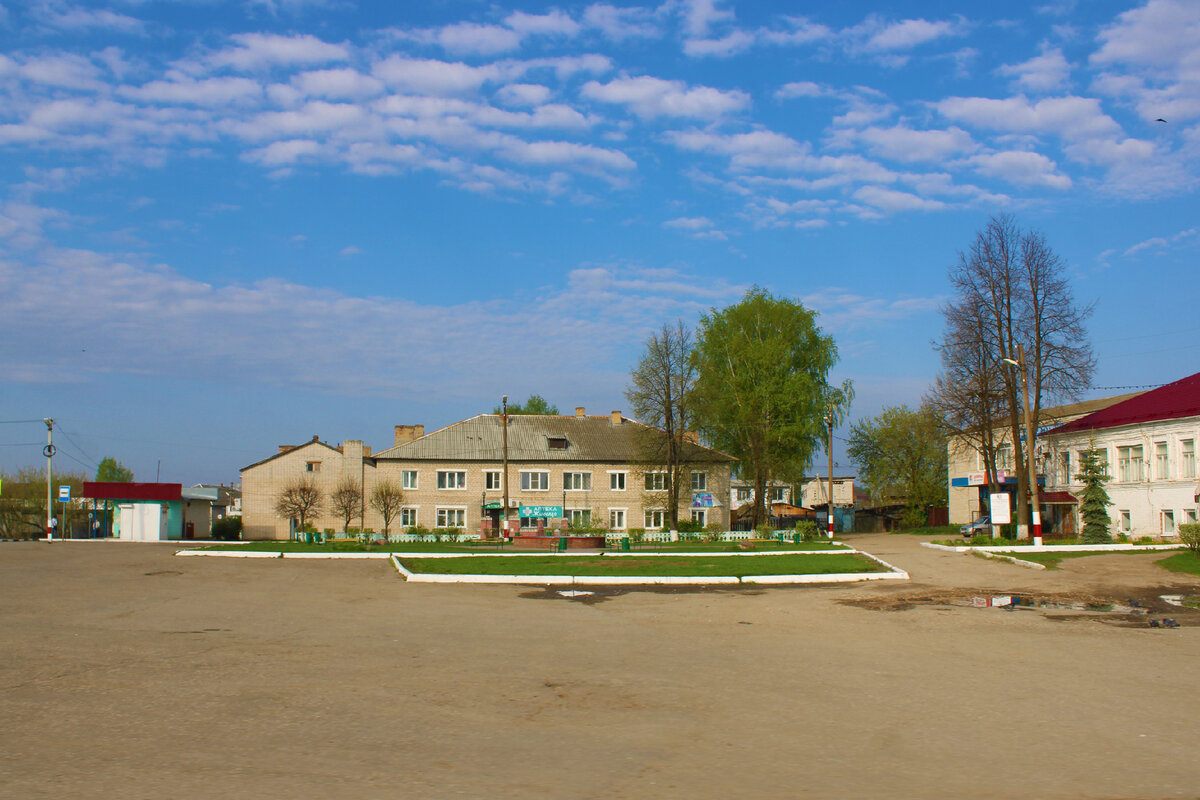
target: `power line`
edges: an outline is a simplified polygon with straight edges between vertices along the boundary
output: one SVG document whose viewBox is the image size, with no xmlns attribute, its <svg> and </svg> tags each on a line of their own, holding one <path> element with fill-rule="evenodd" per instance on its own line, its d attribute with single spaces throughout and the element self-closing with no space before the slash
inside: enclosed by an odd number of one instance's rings
<svg viewBox="0 0 1200 800">
<path fill-rule="evenodd" d="M 1159 388 L 1168 384 L 1148 384 L 1144 385 L 1105 386 L 1096 386 L 1088 387 L 1088 390 L 1111 390 L 1134 389 L 1148 389 Z"/>
<path fill-rule="evenodd" d="M 45 419 L 31 419 L 29 420 L 0 420 L 0 424 L 30 424 L 34 423 L 45 424 Z"/>
<path fill-rule="evenodd" d="M 43 444 L 42 442 L 31 442 L 27 443 L 0 443 L 0 447 L 9 447 L 32 446 L 39 446 Z"/>
<path fill-rule="evenodd" d="M 59 429 L 67 438 L 78 451 L 82 455 L 90 461 L 94 463 L 93 464 L 98 470 L 98 464 L 95 463 L 96 460 L 81 447 L 73 438 L 60 423 L 58 425 Z"/>
</svg>

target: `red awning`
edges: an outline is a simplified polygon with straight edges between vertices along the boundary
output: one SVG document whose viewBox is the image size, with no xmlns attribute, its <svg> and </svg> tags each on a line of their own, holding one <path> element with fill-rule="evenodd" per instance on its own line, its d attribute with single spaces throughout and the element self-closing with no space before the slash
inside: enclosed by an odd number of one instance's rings
<svg viewBox="0 0 1200 800">
<path fill-rule="evenodd" d="M 178 483 L 101 482 L 84 482 L 82 497 L 99 500 L 123 500 L 160 502 L 177 501 L 181 499 L 182 484 Z"/>
<path fill-rule="evenodd" d="M 1039 494 L 1039 502 L 1042 504 L 1069 504 L 1073 505 L 1078 503 L 1078 499 L 1068 492 L 1064 491 L 1052 491 Z"/>
</svg>

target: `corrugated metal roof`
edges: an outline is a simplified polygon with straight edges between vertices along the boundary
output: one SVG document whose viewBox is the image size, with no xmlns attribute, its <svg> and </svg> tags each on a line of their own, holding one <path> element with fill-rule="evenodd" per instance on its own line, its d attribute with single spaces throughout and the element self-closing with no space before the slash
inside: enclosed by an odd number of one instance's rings
<svg viewBox="0 0 1200 800">
<path fill-rule="evenodd" d="M 630 463 L 644 460 L 643 437 L 654 429 L 622 416 L 622 423 L 614 425 L 609 416 L 539 415 L 510 415 L 508 434 L 508 455 L 510 461 L 545 461 Z M 503 434 L 501 415 L 482 414 L 432 432 L 414 440 L 374 454 L 375 460 L 423 460 L 446 461 L 459 460 L 497 462 L 503 460 Z M 687 443 L 683 460 L 698 462 L 722 462 L 736 460 L 731 456 L 713 449 Z M 566 449 L 551 449 L 550 439 L 566 439 Z"/>
<path fill-rule="evenodd" d="M 1200 372 L 1166 385 L 1140 394 L 1131 398 L 1067 423 L 1052 430 L 1052 434 L 1101 429 L 1156 421 L 1200 416 Z"/>
</svg>

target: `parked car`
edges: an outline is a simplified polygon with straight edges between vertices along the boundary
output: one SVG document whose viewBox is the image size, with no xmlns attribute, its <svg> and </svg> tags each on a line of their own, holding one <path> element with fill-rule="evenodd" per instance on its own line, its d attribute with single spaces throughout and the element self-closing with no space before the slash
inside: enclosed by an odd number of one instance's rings
<svg viewBox="0 0 1200 800">
<path fill-rule="evenodd" d="M 989 532 L 991 527 L 989 515 L 985 515 L 978 518 L 972 523 L 960 527 L 961 536 L 968 537 L 984 534 Z"/>
</svg>

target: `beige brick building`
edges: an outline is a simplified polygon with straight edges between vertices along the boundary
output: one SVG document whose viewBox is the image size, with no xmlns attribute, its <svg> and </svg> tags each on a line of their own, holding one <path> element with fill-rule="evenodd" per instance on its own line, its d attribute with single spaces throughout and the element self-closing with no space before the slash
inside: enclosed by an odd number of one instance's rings
<svg viewBox="0 0 1200 800">
<path fill-rule="evenodd" d="M 508 486 L 508 518 L 528 530 L 562 519 L 599 524 L 614 532 L 638 528 L 661 531 L 668 523 L 664 493 L 666 473 L 662 467 L 645 463 L 646 439 L 654 431 L 616 411 L 604 416 L 587 415 L 581 406 L 574 415 L 510 415 L 507 436 L 508 467 L 505 475 L 505 438 L 501 415 L 482 414 L 426 434 L 422 425 L 396 426 L 393 446 L 375 454 L 360 441 L 347 441 L 336 448 L 315 438 L 299 446 L 280 446 L 279 452 L 242 470 L 244 539 L 286 539 L 292 536 L 296 520 L 280 519 L 273 509 L 281 489 L 300 478 L 311 478 L 326 500 L 312 523 L 317 529 L 341 530 L 343 521 L 330 510 L 328 498 L 340 481 L 351 481 L 364 489 L 364 501 L 349 525 L 382 532 L 384 520 L 370 507 L 369 496 L 381 482 L 390 481 L 403 492 L 402 510 L 391 523 L 392 534 L 418 525 L 427 529 L 455 527 L 474 533 L 486 526 L 498 531 L 503 516 L 505 482 Z M 685 446 L 679 519 L 729 527 L 730 468 L 736 459 L 691 440 Z"/>
</svg>

